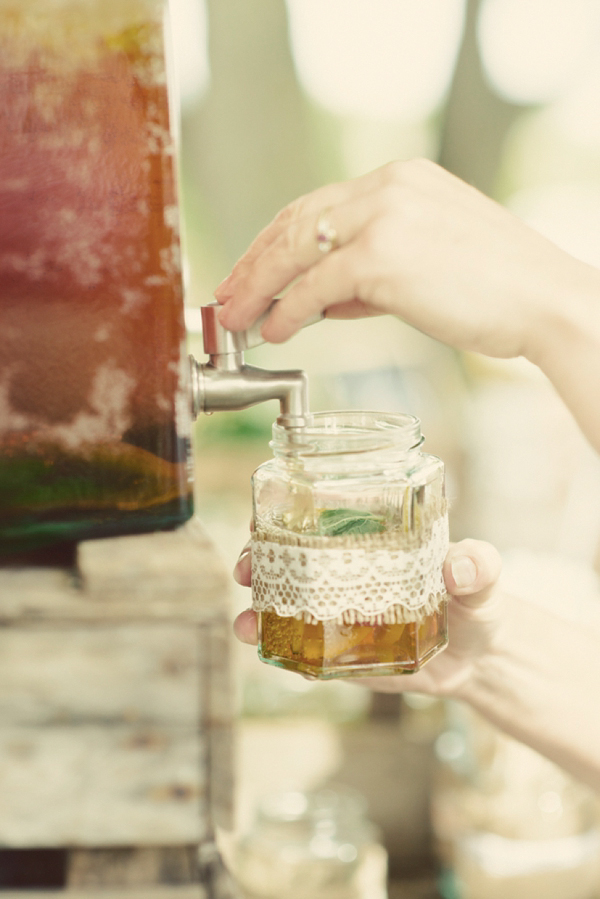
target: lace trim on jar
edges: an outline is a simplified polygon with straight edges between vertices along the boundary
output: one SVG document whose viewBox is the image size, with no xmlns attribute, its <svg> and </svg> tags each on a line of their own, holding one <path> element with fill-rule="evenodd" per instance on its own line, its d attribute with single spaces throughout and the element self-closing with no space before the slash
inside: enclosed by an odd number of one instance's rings
<svg viewBox="0 0 600 899">
<path fill-rule="evenodd" d="M 256 611 L 273 611 L 281 617 L 303 617 L 307 620 L 325 621 L 340 618 L 348 624 L 363 621 L 386 623 L 417 621 L 435 612 L 448 597 L 441 569 L 449 544 L 447 514 L 427 524 L 418 536 L 388 532 L 378 535 L 333 538 L 311 537 L 283 532 L 255 531 L 252 540 L 252 604 Z"/>
</svg>

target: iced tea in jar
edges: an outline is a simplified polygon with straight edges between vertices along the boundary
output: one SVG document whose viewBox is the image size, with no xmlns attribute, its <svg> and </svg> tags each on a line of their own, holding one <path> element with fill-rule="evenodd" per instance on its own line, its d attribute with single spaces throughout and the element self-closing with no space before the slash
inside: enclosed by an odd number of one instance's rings
<svg viewBox="0 0 600 899">
<path fill-rule="evenodd" d="M 166 62 L 165 3 L 155 0 L 0 0 L 0 523 L 0 553 L 56 541 L 166 528 L 184 521 L 192 512 L 187 394 L 176 175 Z"/>
<path fill-rule="evenodd" d="M 447 595 L 441 568 L 448 548 L 448 525 L 443 463 L 436 457 L 423 452 L 419 419 L 411 415 L 353 411 L 315 413 L 306 427 L 297 429 L 274 424 L 272 445 L 274 458 L 261 465 L 253 476 L 252 602 L 259 621 L 259 656 L 265 662 L 318 678 L 406 674 L 417 670 L 445 647 L 447 640 Z"/>
</svg>

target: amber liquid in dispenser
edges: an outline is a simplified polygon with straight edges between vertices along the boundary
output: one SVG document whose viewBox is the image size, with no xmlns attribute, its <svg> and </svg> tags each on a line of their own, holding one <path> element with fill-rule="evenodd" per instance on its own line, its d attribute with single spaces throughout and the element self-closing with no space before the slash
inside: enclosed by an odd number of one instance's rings
<svg viewBox="0 0 600 899">
<path fill-rule="evenodd" d="M 441 461 L 418 451 L 405 459 L 400 453 L 383 473 L 375 463 L 366 472 L 364 460 L 318 461 L 277 460 L 262 465 L 253 478 L 255 509 L 252 555 L 253 606 L 258 614 L 260 658 L 266 662 L 318 678 L 412 673 L 418 670 L 447 645 L 447 596 L 441 569 L 447 546 L 447 514 Z M 363 502 L 364 508 L 333 506 L 333 500 L 354 499 Z M 354 421 L 352 413 L 330 413 L 338 419 Z M 327 508 L 321 501 L 328 495 Z M 397 421 L 390 415 L 390 427 Z M 354 475 L 353 463 L 360 469 Z"/>
<path fill-rule="evenodd" d="M 183 349 L 184 331 L 174 152 L 170 131 L 163 27 L 163 3 L 158 0 L 0 0 L 0 333 L 0 540 L 4 553 L 55 541 L 173 527 L 192 513 L 187 402 Z"/>
</svg>

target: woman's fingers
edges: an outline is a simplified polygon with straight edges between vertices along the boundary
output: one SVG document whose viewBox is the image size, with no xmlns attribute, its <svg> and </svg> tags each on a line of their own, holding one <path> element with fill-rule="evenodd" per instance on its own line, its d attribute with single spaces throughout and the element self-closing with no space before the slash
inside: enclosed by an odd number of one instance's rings
<svg viewBox="0 0 600 899">
<path fill-rule="evenodd" d="M 248 327 L 271 302 L 274 297 L 290 285 L 295 279 L 316 267 L 320 268 L 325 255 L 329 253 L 334 257 L 352 242 L 357 235 L 363 232 L 375 215 L 380 205 L 378 194 L 367 196 L 352 197 L 349 201 L 327 208 L 316 208 L 312 203 L 302 215 L 297 217 L 264 249 L 251 268 L 244 267 L 235 275 L 227 288 L 236 303 L 226 303 L 219 317 L 222 324 L 232 330 Z M 329 234 L 333 243 L 319 242 L 319 234 Z M 315 303 L 315 298 L 311 293 L 311 300 Z"/>
<path fill-rule="evenodd" d="M 215 291 L 216 298 L 224 306 L 220 316 L 221 323 L 230 330 L 239 330 L 249 327 L 269 305 L 274 297 L 288 286 L 294 279 L 321 260 L 323 253 L 317 238 L 321 217 L 325 215 L 326 223 L 335 233 L 335 246 L 345 246 L 376 213 L 379 195 L 374 189 L 387 180 L 383 168 L 351 181 L 328 185 L 302 197 L 285 207 L 259 235 L 236 264 L 230 276 L 223 281 Z"/>
<path fill-rule="evenodd" d="M 451 546 L 444 563 L 443 572 L 448 592 L 464 607 L 475 607 L 480 605 L 488 598 L 500 575 L 502 563 L 498 550 L 492 545 L 486 542 L 472 539 L 466 539 Z"/>
<path fill-rule="evenodd" d="M 388 179 L 386 172 L 390 167 L 384 166 L 349 181 L 327 184 L 298 198 L 283 208 L 267 226 L 261 231 L 236 263 L 230 276 L 219 285 L 216 292 L 226 298 L 231 292 L 230 287 L 232 281 L 260 257 L 267 247 L 286 231 L 296 220 L 306 216 L 312 216 L 316 223 L 316 217 L 324 209 L 337 206 L 354 197 L 368 194 Z"/>
<path fill-rule="evenodd" d="M 233 627 L 235 636 L 242 642 L 252 645 L 256 645 L 258 641 L 257 619 L 256 614 L 252 609 L 248 609 L 236 617 Z M 234 579 L 243 586 L 251 586 L 251 540 L 242 549 L 234 570 Z"/>
<path fill-rule="evenodd" d="M 443 572 L 447 588 L 452 597 L 449 604 L 449 644 L 445 652 L 441 653 L 421 670 L 410 675 L 397 676 L 371 677 L 351 681 L 378 692 L 394 692 L 413 691 L 445 696 L 455 695 L 457 688 L 468 678 L 473 658 L 482 657 L 488 650 L 489 642 L 501 617 L 497 591 L 493 591 L 501 571 L 501 559 L 497 549 L 488 543 L 472 539 L 466 539 L 451 546 L 444 563 Z"/>
<path fill-rule="evenodd" d="M 352 189 L 352 184 L 357 182 L 337 182 L 326 185 L 296 199 L 283 208 L 267 226 L 260 232 L 234 266 L 231 275 L 222 282 L 217 289 L 216 293 L 226 297 L 230 294 L 230 286 L 268 247 L 298 219 L 332 205 L 336 205 L 346 199 Z"/>
<path fill-rule="evenodd" d="M 424 669 L 408 678 L 402 677 L 367 678 L 354 681 L 375 690 L 396 692 L 407 689 L 436 693 L 450 690 L 449 686 L 464 679 L 469 660 L 483 652 L 497 623 L 500 608 L 496 601 L 485 602 L 498 594 L 493 592 L 501 571 L 501 556 L 490 543 L 472 539 L 466 539 L 451 545 L 444 562 L 443 573 L 447 589 L 452 597 L 449 610 L 450 620 L 450 644 L 448 650 Z M 257 614 L 249 609 L 239 615 L 234 622 L 234 633 L 241 642 L 252 645 L 258 644 Z M 240 585 L 249 586 L 251 582 L 251 567 L 250 546 L 249 542 L 243 549 L 233 574 Z"/>
<path fill-rule="evenodd" d="M 232 331 L 249 327 L 269 305 L 275 296 L 297 276 L 315 261 L 317 220 L 321 210 L 338 203 L 347 192 L 345 184 L 333 184 L 320 189 L 289 204 L 275 218 L 257 237 L 235 265 L 231 274 L 215 289 L 215 297 L 223 306 L 220 317 L 221 323 Z M 314 240 L 314 247 L 308 238 L 309 232 Z"/>
<path fill-rule="evenodd" d="M 235 636 L 242 642 L 251 645 L 257 645 L 258 641 L 258 633 L 256 613 L 253 610 L 249 609 L 241 613 L 235 620 L 233 625 Z"/>
<path fill-rule="evenodd" d="M 327 220 L 336 233 L 336 246 L 342 247 L 325 256 L 318 246 L 316 236 L 316 217 L 312 215 L 293 223 L 282 236 L 269 246 L 248 277 L 241 276 L 236 279 L 232 288 L 235 296 L 235 304 L 225 303 L 219 313 L 219 319 L 222 325 L 233 331 L 249 327 L 272 303 L 272 299 L 301 275 L 300 285 L 305 278 L 309 279 L 310 290 L 296 291 L 292 286 L 293 297 L 286 300 L 287 295 L 280 299 L 276 308 L 285 300 L 287 309 L 295 310 L 293 317 L 298 325 L 286 335 L 291 335 L 313 316 L 321 313 L 333 300 L 327 293 L 320 292 L 319 281 L 325 279 L 328 269 L 324 264 L 331 259 L 335 260 L 334 270 L 340 270 L 338 257 L 350 243 L 356 229 L 348 217 L 344 221 L 344 227 L 339 228 L 334 222 L 333 214 L 328 213 Z M 263 336 L 270 334 L 270 329 L 263 328 Z M 353 299 L 352 290 L 349 297 L 345 295 L 343 299 Z"/>
<path fill-rule="evenodd" d="M 304 324 L 338 304 L 352 301 L 355 297 L 355 287 L 352 272 L 352 243 L 324 257 L 318 264 L 311 267 L 304 275 L 277 303 L 262 328 L 262 336 L 271 343 L 280 343 L 285 341 L 302 328 Z"/>
<path fill-rule="evenodd" d="M 242 550 L 235 566 L 233 574 L 235 580 L 242 586 L 251 586 L 251 541 L 248 541 Z"/>
<path fill-rule="evenodd" d="M 324 187 L 291 203 L 256 239 L 215 294 L 223 307 L 219 319 L 226 328 L 236 331 L 250 327 L 277 297 L 285 294 L 263 327 L 263 338 L 274 343 L 284 341 L 318 312 L 333 317 L 391 313 L 435 339 L 454 347 L 500 357 L 531 356 L 530 343 L 546 323 L 546 303 L 559 296 L 552 272 L 570 279 L 572 259 L 493 201 L 433 163 L 422 159 L 389 164 L 356 180 Z M 331 248 L 325 239 L 319 247 L 317 222 L 324 212 L 336 237 Z M 540 272 L 548 273 L 545 285 L 540 286 Z"/>
</svg>

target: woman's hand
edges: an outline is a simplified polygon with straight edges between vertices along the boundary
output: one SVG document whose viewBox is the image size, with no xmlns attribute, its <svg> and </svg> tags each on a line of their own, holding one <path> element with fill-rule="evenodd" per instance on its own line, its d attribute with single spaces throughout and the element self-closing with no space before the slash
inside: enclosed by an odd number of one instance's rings
<svg viewBox="0 0 600 899">
<path fill-rule="evenodd" d="M 354 681 L 379 692 L 400 692 L 407 690 L 443 696 L 457 695 L 470 675 L 473 664 L 479 661 L 489 649 L 493 635 L 501 620 L 501 599 L 493 590 L 501 569 L 500 556 L 494 547 L 485 542 L 468 539 L 452 545 L 444 562 L 444 576 L 447 588 L 452 597 L 449 606 L 449 623 L 450 641 L 447 649 L 430 661 L 421 671 L 409 676 L 360 678 Z M 257 644 L 257 625 L 255 612 L 248 610 L 239 615 L 234 624 L 235 635 L 244 643 Z M 248 544 L 242 552 L 234 573 L 236 579 L 241 585 L 249 586 L 251 581 L 250 548 Z"/>
<path fill-rule="evenodd" d="M 259 235 L 214 294 L 223 306 L 220 316 L 222 324 L 233 331 L 247 328 L 267 309 L 275 295 L 289 288 L 261 330 L 266 340 L 277 343 L 286 340 L 314 315 L 325 312 L 328 317 L 350 318 L 391 313 L 446 344 L 498 357 L 535 356 L 532 341 L 543 340 L 547 317 L 551 319 L 553 305 L 560 304 L 573 288 L 577 262 L 493 201 L 430 161 L 394 162 L 356 180 L 325 186 L 289 204 Z M 337 235 L 332 252 L 322 252 L 317 242 L 317 223 L 322 213 Z"/>
<path fill-rule="evenodd" d="M 444 564 L 444 578 L 451 597 L 449 604 L 449 646 L 419 671 L 408 676 L 360 678 L 353 682 L 384 692 L 414 691 L 465 701 L 496 726 L 551 759 L 600 792 L 600 716 L 596 713 L 600 691 L 600 627 L 596 598 L 587 605 L 573 604 L 567 588 L 563 604 L 564 577 L 559 580 L 559 602 L 556 588 L 552 588 L 552 567 L 540 574 L 540 584 L 535 597 L 506 592 L 498 581 L 501 566 L 499 554 L 490 544 L 470 539 L 451 545 Z M 256 617 L 250 609 L 237 617 L 234 630 L 241 641 L 255 645 L 257 641 Z M 250 585 L 250 559 L 247 547 L 236 566 L 236 578 L 241 584 Z M 543 599 L 547 594 L 553 597 L 549 604 Z M 544 588 L 545 577 L 551 580 Z"/>
</svg>

